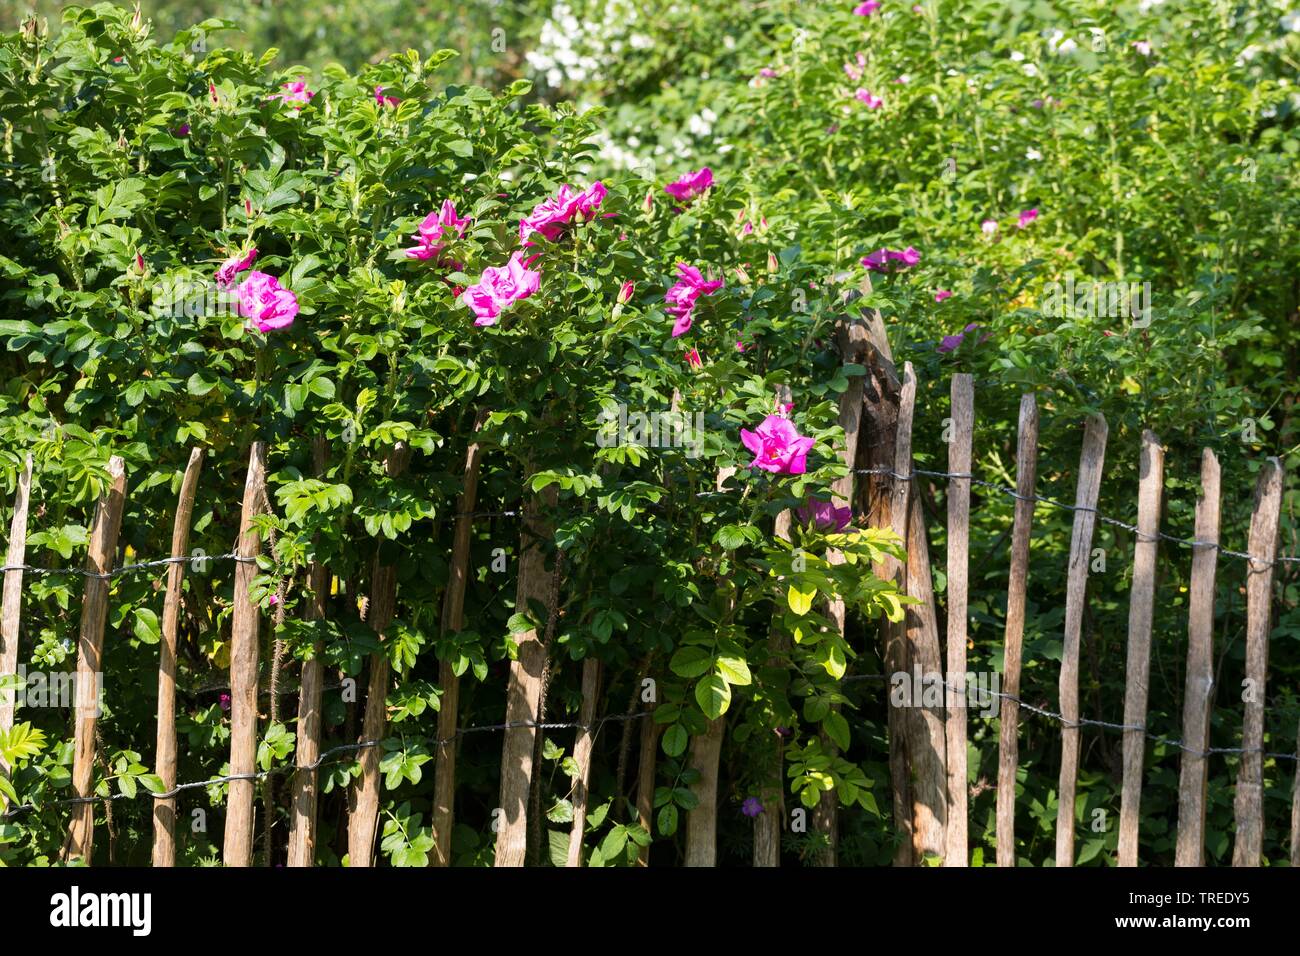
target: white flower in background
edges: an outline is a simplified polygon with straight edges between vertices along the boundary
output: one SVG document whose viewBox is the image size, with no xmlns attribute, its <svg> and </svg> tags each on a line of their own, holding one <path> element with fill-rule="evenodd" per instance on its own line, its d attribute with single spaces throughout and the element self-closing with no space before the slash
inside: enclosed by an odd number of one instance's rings
<svg viewBox="0 0 1300 956">
<path fill-rule="evenodd" d="M 1152 46 L 1150 42 L 1145 40 L 1132 42 L 1133 48 L 1141 55 L 1145 57 L 1151 56 L 1152 52 Z"/>
<path fill-rule="evenodd" d="M 710 109 L 706 108 L 700 112 L 690 117 L 687 122 L 688 129 L 692 135 L 701 138 L 709 137 L 718 116 Z"/>
<path fill-rule="evenodd" d="M 1012 61 L 1019 62 L 1023 61 L 1025 58 L 1025 53 L 1018 51 L 1012 51 L 1010 54 L 1010 58 Z"/>
<path fill-rule="evenodd" d="M 641 34 L 627 34 L 627 30 L 637 18 L 637 12 L 630 0 L 607 0 L 604 6 L 602 19 L 598 21 L 579 21 L 566 0 L 558 0 L 552 7 L 549 19 L 542 25 L 536 47 L 525 54 L 526 61 L 533 70 L 544 77 L 551 87 L 560 87 L 567 81 L 580 83 L 605 71 L 605 67 L 628 45 L 636 50 L 653 45 L 653 41 Z"/>
<path fill-rule="evenodd" d="M 1048 46 L 1056 55 L 1066 55 L 1074 52 L 1077 48 L 1077 43 L 1073 38 L 1067 37 L 1061 30 L 1054 30 L 1048 40 Z"/>
<path fill-rule="evenodd" d="M 1271 106 L 1260 109 L 1260 114 L 1261 118 L 1270 119 L 1275 118 L 1277 114 L 1277 110 L 1276 107 Z"/>
<path fill-rule="evenodd" d="M 1246 47 L 1241 51 L 1236 60 L 1237 65 L 1243 65 L 1256 57 L 1262 49 L 1257 45 L 1251 44 Z"/>
<path fill-rule="evenodd" d="M 1033 63 L 1025 63 L 1022 67 L 1024 74 L 1030 77 L 1036 77 L 1038 74 L 1038 68 Z"/>
<path fill-rule="evenodd" d="M 1283 15 L 1280 20 L 1280 25 L 1286 30 L 1290 32 L 1296 32 L 1300 31 L 1300 10 L 1292 10 Z"/>
<path fill-rule="evenodd" d="M 1153 8 L 1164 5 L 1165 0 L 1140 0 L 1138 7 L 1139 12 L 1144 13 L 1150 12 Z"/>
<path fill-rule="evenodd" d="M 1038 149 L 1030 147 L 1026 152 L 1025 158 L 1030 161 L 1039 161 L 1043 159 L 1043 154 Z"/>
</svg>

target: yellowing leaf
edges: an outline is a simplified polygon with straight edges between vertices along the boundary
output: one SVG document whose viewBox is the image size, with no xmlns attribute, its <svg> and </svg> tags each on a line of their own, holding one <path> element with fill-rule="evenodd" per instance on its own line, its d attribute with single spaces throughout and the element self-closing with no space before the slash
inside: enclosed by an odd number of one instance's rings
<svg viewBox="0 0 1300 956">
<path fill-rule="evenodd" d="M 801 591 L 792 583 L 788 589 L 787 598 L 790 609 L 796 614 L 801 616 L 808 613 L 811 608 L 812 601 L 816 594 L 816 590 L 806 591 Z"/>
</svg>

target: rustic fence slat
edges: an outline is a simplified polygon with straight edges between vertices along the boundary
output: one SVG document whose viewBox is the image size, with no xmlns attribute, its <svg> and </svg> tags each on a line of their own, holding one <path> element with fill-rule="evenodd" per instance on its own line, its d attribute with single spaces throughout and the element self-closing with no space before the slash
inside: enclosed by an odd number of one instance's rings
<svg viewBox="0 0 1300 956">
<path fill-rule="evenodd" d="M 369 746 L 359 752 L 361 771 L 353 786 L 348 824 L 348 849 L 349 867 L 362 868 L 372 866 L 380 801 L 379 780 L 380 750 L 378 746 Z M 390 685 L 391 669 L 387 651 L 382 647 L 370 657 L 366 705 L 363 720 L 362 742 L 377 742 L 383 739 L 387 716 L 386 700 Z M 368 622 L 382 644 L 395 615 L 396 603 L 397 565 L 382 562 L 380 554 L 376 552 L 368 613 Z M 404 473 L 410 459 L 410 448 L 405 442 L 397 442 L 385 460 L 385 472 L 390 479 Z"/>
<path fill-rule="evenodd" d="M 864 359 L 868 373 L 863 379 L 864 397 L 863 414 L 865 425 L 859 444 L 858 466 L 873 474 L 860 487 L 861 510 L 871 528 L 893 528 L 892 501 L 897 483 L 879 471 L 893 468 L 897 435 L 901 386 L 882 319 L 878 311 L 869 309 L 862 313 L 867 335 Z M 900 835 L 893 860 L 894 866 L 909 866 L 913 864 L 911 793 L 908 765 L 906 710 L 889 705 L 887 713 L 892 820 Z M 908 673 L 910 667 L 905 626 L 886 621 L 880 627 L 886 673 L 891 675 Z M 873 574 L 882 579 L 889 579 L 898 573 L 891 570 L 891 558 L 873 567 Z M 864 283 L 864 291 L 870 293 L 870 281 Z"/>
<path fill-rule="evenodd" d="M 1060 709 L 1062 716 L 1062 760 L 1060 774 L 1056 836 L 1056 867 L 1073 866 L 1074 845 L 1075 803 L 1080 741 L 1078 690 L 1078 675 L 1081 631 L 1091 550 L 1107 437 L 1107 424 L 1102 414 L 1092 414 L 1086 422 L 1079 471 L 1068 573 L 1064 636 L 1059 682 Z"/>
<path fill-rule="evenodd" d="M 511 662 L 507 691 L 506 723 L 511 725 L 504 733 L 500 791 L 500 811 L 494 864 L 499 867 L 520 867 L 524 865 L 528 843 L 527 811 L 533 772 L 547 651 L 537 627 L 513 635 L 518 647 L 518 658 Z M 541 491 L 541 498 L 530 497 L 524 507 L 516 597 L 516 611 L 523 614 L 533 601 L 547 605 L 547 615 L 554 614 L 552 576 L 546 569 L 546 543 L 552 536 L 550 524 L 542 515 L 542 506 L 554 507 L 558 500 L 558 485 L 551 484 Z"/>
<path fill-rule="evenodd" d="M 434 845 L 430 855 L 430 866 L 446 867 L 451 865 L 451 838 L 454 825 L 454 791 L 459 702 L 459 680 L 450 661 L 441 661 L 439 667 L 439 685 L 442 690 L 438 720 L 438 743 L 435 758 L 435 773 L 432 806 L 432 829 Z M 468 448 L 462 489 L 458 502 L 448 583 L 442 611 L 442 634 L 457 633 L 463 628 L 465 598 L 470 569 L 469 564 L 472 539 L 472 513 L 477 504 L 477 491 L 483 451 L 480 442 L 474 440 Z M 487 419 L 487 410 L 479 410 L 473 427 L 477 433 Z"/>
<path fill-rule="evenodd" d="M 655 786 L 659 733 L 662 727 L 656 723 L 651 709 L 641 719 L 639 742 L 636 808 L 639 823 L 648 834 L 654 834 L 653 803 Z M 639 846 L 637 866 L 649 866 L 649 843 Z"/>
<path fill-rule="evenodd" d="M 176 786 L 177 750 L 175 710 L 176 653 L 185 563 L 177 559 L 169 567 L 162 621 L 158 689 L 156 750 L 156 771 L 165 792 Z M 192 516 L 203 459 L 203 449 L 195 448 L 191 452 L 181 483 L 174 522 L 171 549 L 171 558 L 183 559 L 188 549 Z M 153 809 L 154 833 L 152 865 L 156 867 L 173 867 L 175 862 L 175 827 L 176 797 L 155 800 Z"/>
<path fill-rule="evenodd" d="M 581 691 L 582 697 L 579 714 L 580 725 L 575 743 L 574 758 L 578 773 L 574 781 L 573 812 L 566 865 L 570 867 L 580 867 L 582 863 L 582 849 L 588 805 L 588 791 L 594 742 L 594 724 L 601 677 L 600 660 L 590 656 L 583 663 Z"/>
<path fill-rule="evenodd" d="M 0 678 L 17 676 L 19 629 L 21 617 L 23 572 L 19 566 L 25 564 L 30 489 L 32 474 L 32 456 L 28 453 L 18 477 L 5 564 L 13 569 L 5 572 L 0 600 Z M 7 734 L 14 724 L 17 692 L 0 690 L 0 735 Z M 7 806 L 7 798 L 0 793 L 0 812 Z M 4 762 L 0 758 L 0 774 L 9 774 Z"/>
<path fill-rule="evenodd" d="M 890 505 L 892 529 L 903 540 L 907 555 L 905 563 L 890 558 L 887 574 L 907 595 L 921 599 L 919 604 L 906 606 L 905 621 L 893 629 L 903 628 L 909 665 L 924 677 L 940 674 L 943 666 L 939 653 L 928 549 L 919 496 L 912 487 L 912 432 L 917 384 L 912 363 L 904 363 L 893 466 L 895 476 Z M 911 783 L 910 831 L 913 857 L 917 862 L 944 855 L 947 790 L 943 707 L 925 707 L 923 701 L 909 700 L 900 725 L 905 728 Z"/>
<path fill-rule="evenodd" d="M 230 661 L 231 701 L 230 774 L 247 775 L 247 779 L 232 780 L 228 786 L 227 810 L 223 846 L 223 863 L 231 867 L 251 866 L 253 833 L 256 759 L 260 612 L 250 593 L 258 571 L 255 561 L 261 550 L 261 536 L 254 522 L 265 500 L 266 443 L 254 442 L 251 448 L 241 513 L 238 553 L 240 558 L 236 565 L 234 579 Z"/>
<path fill-rule="evenodd" d="M 1145 729 L 1148 699 L 1149 671 L 1159 527 L 1163 484 L 1164 451 L 1153 431 L 1143 430 L 1139 480 L 1138 529 L 1135 543 L 1130 603 L 1124 724 L 1131 729 L 1123 731 L 1123 771 L 1117 864 L 1123 867 L 1137 866 L 1141 790 L 1145 747 Z"/>
<path fill-rule="evenodd" d="M 291 787 L 291 815 L 286 864 L 291 868 L 304 868 L 314 866 L 317 825 L 319 772 L 315 765 L 319 758 L 323 720 L 322 703 L 324 665 L 322 659 L 323 643 L 315 643 L 312 659 L 304 662 L 301 669 L 296 735 L 295 760 L 296 768 Z M 324 621 L 332 576 L 323 562 L 313 561 L 308 566 L 306 604 L 303 617 L 308 621 Z M 318 435 L 313 441 L 313 461 L 316 474 L 324 478 L 327 466 L 327 439 Z"/>
<path fill-rule="evenodd" d="M 706 733 L 692 738 L 690 753 L 690 764 L 701 776 L 690 788 L 697 800 L 697 806 L 687 813 L 685 865 L 689 867 L 716 867 L 717 851 L 716 831 L 717 819 L 717 796 L 720 754 L 725 731 L 726 715 L 708 721 Z"/>
<path fill-rule="evenodd" d="M 837 507 L 852 506 L 855 499 L 855 467 L 858 456 L 864 413 L 865 375 L 849 376 L 848 385 L 839 400 L 839 423 L 845 434 L 845 445 L 842 459 L 849 472 L 845 475 L 832 483 L 832 503 Z M 820 795 L 812 816 L 813 830 L 825 839 L 825 847 L 812 856 L 813 865 L 821 867 L 837 866 L 838 846 L 837 812 L 839 805 L 836 791 L 824 791 Z M 868 347 L 867 324 L 861 319 L 846 316 L 837 323 L 836 341 L 842 364 L 860 364 Z M 827 614 L 842 638 L 846 636 L 847 616 L 844 600 L 838 598 L 828 603 Z M 827 733 L 823 731 L 819 734 L 824 752 L 834 754 L 839 751 Z M 845 558 L 838 548 L 827 548 L 826 560 L 832 564 L 842 564 Z M 840 712 L 840 704 L 833 704 L 832 711 Z"/>
<path fill-rule="evenodd" d="M 1195 540 L 1201 543 L 1193 552 L 1189 593 L 1188 641 L 1184 695 L 1183 731 L 1179 791 L 1179 817 L 1175 861 L 1175 866 L 1196 867 L 1204 865 L 1204 834 L 1207 775 L 1206 751 L 1208 747 L 1211 707 L 1214 683 L 1213 639 L 1216 567 L 1218 550 L 1220 513 L 1220 467 L 1213 451 L 1203 449 L 1201 471 L 1201 493 L 1195 509 Z"/>
<path fill-rule="evenodd" d="M 708 722 L 705 735 L 692 737 L 688 759 L 690 767 L 699 772 L 699 779 L 690 787 L 697 800 L 697 805 L 687 812 L 686 831 L 685 865 L 697 867 L 712 867 L 716 865 L 717 787 L 720 756 L 726 718 L 725 714 Z M 725 466 L 717 469 L 716 488 L 721 491 L 737 469 L 731 466 Z"/>
<path fill-rule="evenodd" d="M 1247 581 L 1246 652 L 1246 686 L 1241 747 L 1246 751 L 1241 756 L 1234 806 L 1235 836 L 1232 866 L 1260 866 L 1263 835 L 1262 777 L 1263 767 L 1264 706 L 1268 657 L 1268 642 L 1271 626 L 1273 570 L 1277 552 L 1282 488 L 1282 467 L 1278 458 L 1269 458 L 1258 478 L 1250 527 L 1248 552 L 1251 556 Z"/>
<path fill-rule="evenodd" d="M 946 742 L 948 798 L 945 865 L 960 867 L 968 864 L 967 775 L 966 646 L 967 642 L 970 479 L 954 477 L 949 480 L 948 501 L 947 591 L 947 705 Z M 972 376 L 967 372 L 953 375 L 951 386 L 951 405 L 952 429 L 948 450 L 950 475 L 971 474 L 974 416 L 974 392 Z"/>
<path fill-rule="evenodd" d="M 1297 746 L 1296 750 L 1297 764 L 1293 785 L 1290 836 L 1290 864 L 1292 868 L 1300 868 L 1300 726 L 1297 730 Z"/>
<path fill-rule="evenodd" d="M 1022 659 L 1028 569 L 1032 529 L 1037 463 L 1038 415 L 1036 397 L 1030 393 L 1022 396 L 1019 413 L 1017 457 L 1017 496 L 1014 512 L 1004 645 L 1002 688 L 1005 695 L 999 705 L 999 761 L 996 815 L 997 866 L 1016 867 L 1014 828 L 1018 746 L 1019 689 Z"/>
<path fill-rule="evenodd" d="M 74 796 L 84 799 L 94 795 L 93 771 L 96 745 L 96 728 L 100 705 L 99 682 L 102 675 L 102 652 L 111 581 L 106 577 L 85 577 L 75 687 L 74 759 L 72 777 Z M 107 575 L 112 572 L 126 496 L 126 473 L 123 459 L 113 455 L 108 464 L 109 485 L 99 499 L 90 538 L 85 570 L 97 575 Z M 95 802 L 85 802 L 74 805 L 63 860 L 79 859 L 89 866 L 93 853 Z"/>
</svg>

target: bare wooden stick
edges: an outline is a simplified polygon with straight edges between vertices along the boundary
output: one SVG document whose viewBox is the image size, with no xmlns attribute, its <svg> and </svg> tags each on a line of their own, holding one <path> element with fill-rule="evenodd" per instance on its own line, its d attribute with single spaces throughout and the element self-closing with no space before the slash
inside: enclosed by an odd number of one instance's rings
<svg viewBox="0 0 1300 956">
<path fill-rule="evenodd" d="M 519 655 L 511 663 L 507 694 L 506 723 L 510 725 L 504 734 L 495 865 L 501 867 L 519 867 L 524 865 L 527 849 L 527 809 L 530 791 L 547 653 L 538 627 L 514 635 Z M 525 613 L 532 600 L 549 606 L 553 591 L 551 573 L 546 570 L 546 543 L 551 537 L 550 523 L 542 515 L 542 502 L 553 508 L 558 500 L 558 487 L 553 484 L 542 490 L 542 499 L 530 498 L 524 506 L 516 604 L 517 613 Z M 547 606 L 547 616 L 553 615 L 555 608 Z"/>
<path fill-rule="evenodd" d="M 859 441 L 858 466 L 872 472 L 894 469 L 901 387 L 882 319 L 878 311 L 868 310 L 863 315 L 867 336 L 865 359 L 868 373 L 864 380 L 864 429 Z M 889 706 L 887 710 L 892 817 L 898 835 L 893 862 L 894 866 L 909 866 L 913 864 L 911 782 L 909 777 L 907 743 L 907 712 L 901 708 Z M 874 473 L 859 488 L 860 507 L 870 527 L 891 529 L 894 525 L 892 506 L 896 482 L 882 474 Z M 884 664 L 888 675 L 906 674 L 910 667 L 905 623 L 885 622 L 881 626 Z M 872 567 L 878 578 L 887 579 L 898 572 L 889 560 Z"/>
<path fill-rule="evenodd" d="M 185 565 L 182 561 L 188 550 L 192 516 L 203 459 L 203 449 L 195 448 L 191 452 L 182 480 L 173 527 L 171 555 L 175 560 L 169 567 L 162 621 L 158 691 L 156 750 L 156 771 L 165 792 L 176 786 L 177 750 L 175 708 L 176 653 Z M 154 835 L 152 862 L 153 867 L 173 867 L 175 862 L 175 823 L 176 797 L 154 800 Z"/>
<path fill-rule="evenodd" d="M 697 800 L 697 807 L 687 812 L 687 823 L 685 865 L 689 867 L 715 867 L 717 858 L 717 795 L 720 755 L 725 730 L 726 716 L 722 715 L 708 722 L 705 734 L 692 738 L 689 764 L 701 775 L 690 788 Z"/>
<path fill-rule="evenodd" d="M 1148 698 L 1149 668 L 1160 513 L 1163 484 L 1164 450 L 1153 432 L 1144 429 L 1140 462 L 1137 540 L 1135 546 L 1130 605 L 1124 724 L 1129 728 L 1145 728 Z M 1140 804 L 1145 745 L 1145 729 L 1125 729 L 1123 739 L 1123 775 L 1117 863 L 1124 867 L 1137 866 Z"/>
<path fill-rule="evenodd" d="M 1264 706 L 1268 657 L 1268 640 L 1271 629 L 1272 585 L 1277 548 L 1282 488 L 1282 467 L 1278 458 L 1270 457 L 1260 472 L 1256 487 L 1248 550 L 1251 556 L 1247 582 L 1246 673 L 1241 758 L 1234 804 L 1235 836 L 1232 866 L 1260 866 L 1263 834 L 1263 762 Z"/>
<path fill-rule="evenodd" d="M 947 703 L 946 738 L 948 806 L 944 861 L 946 866 L 964 867 L 968 861 L 967 802 L 967 721 L 965 685 L 967 641 L 970 479 L 954 476 L 949 482 L 948 503 L 947 585 L 948 594 L 947 641 Z M 967 372 L 953 375 L 951 386 L 952 430 L 949 445 L 949 472 L 954 475 L 969 475 L 971 470 L 974 420 L 974 393 L 972 377 Z"/>
<path fill-rule="evenodd" d="M 303 663 L 301 671 L 295 753 L 296 770 L 292 781 L 290 830 L 287 853 L 287 867 L 306 868 L 314 865 L 317 824 L 318 792 L 318 770 L 315 765 L 319 758 L 323 725 L 322 702 L 324 668 L 322 659 L 323 643 L 317 640 L 311 659 Z M 323 562 L 313 560 L 308 567 L 308 589 L 304 618 L 310 622 L 325 619 L 331 579 L 330 572 Z M 313 439 L 313 462 L 316 473 L 322 477 L 326 472 L 327 441 L 322 435 Z"/>
<path fill-rule="evenodd" d="M 430 866 L 451 866 L 451 838 L 454 825 L 454 802 L 456 745 L 459 703 L 459 680 L 450 661 L 441 661 L 439 667 L 439 681 L 442 693 L 438 718 L 438 743 L 435 759 L 434 791 L 432 801 L 432 829 L 434 844 L 430 857 Z M 465 597 L 470 570 L 469 565 L 472 536 L 472 513 L 477 503 L 477 490 L 482 458 L 482 445 L 476 440 L 471 443 L 467 451 L 463 485 L 458 503 L 448 584 L 443 605 L 442 628 L 444 634 L 459 632 L 463 626 Z M 487 410 L 480 410 L 474 424 L 476 433 L 487 419 Z"/>
<path fill-rule="evenodd" d="M 579 727 L 575 744 L 574 759 L 578 772 L 574 785 L 573 812 L 566 866 L 579 868 L 582 864 L 582 849 L 589 799 L 588 790 L 594 741 L 594 723 L 601 676 L 601 667 L 599 659 L 589 655 L 583 663 Z"/>
<path fill-rule="evenodd" d="M 348 821 L 348 863 L 350 868 L 364 868 L 372 865 L 380 802 L 379 782 L 380 749 L 377 743 L 383 739 L 387 718 L 387 696 L 389 689 L 391 669 L 386 648 L 372 653 L 369 664 L 369 679 L 361 742 L 371 744 L 359 752 L 361 771 L 352 788 Z M 396 602 L 397 565 L 383 563 L 377 551 L 372 578 L 368 620 L 382 645 L 395 614 Z M 410 447 L 399 441 L 385 460 L 385 472 L 390 479 L 404 473 L 410 459 Z"/>
<path fill-rule="evenodd" d="M 661 726 L 654 721 L 652 711 L 641 718 L 639 742 L 637 797 L 636 802 L 638 821 L 647 834 L 654 833 L 653 804 L 655 786 L 658 740 Z M 643 867 L 649 864 L 649 843 L 639 846 L 637 865 Z"/>
<path fill-rule="evenodd" d="M 1100 413 L 1089 416 L 1086 423 L 1079 471 L 1068 574 L 1063 648 L 1059 681 L 1060 708 L 1062 715 L 1062 761 L 1060 773 L 1056 841 L 1056 867 L 1073 866 L 1075 807 L 1080 735 L 1078 693 L 1079 649 L 1093 534 L 1106 446 L 1107 424 Z"/>
<path fill-rule="evenodd" d="M 224 865 L 232 867 L 247 867 L 251 865 L 253 835 L 256 758 L 260 611 L 250 592 L 257 573 L 256 559 L 261 550 L 261 536 L 254 522 L 265 501 L 266 443 L 258 441 L 252 444 L 242 506 L 237 563 L 234 578 L 230 661 L 231 697 L 231 775 L 247 775 L 229 783 L 223 851 Z"/>
<path fill-rule="evenodd" d="M 32 456 L 28 454 L 18 478 L 5 564 L 12 569 L 5 572 L 0 600 L 0 679 L 17 676 L 19 628 L 21 617 L 23 571 L 21 567 L 25 562 L 28 512 L 32 474 Z M 6 735 L 13 727 L 16 707 L 15 690 L 0 690 L 0 736 Z M 0 774 L 8 778 L 9 769 L 0 757 Z M 0 793 L 0 813 L 7 807 L 7 798 Z"/>
<path fill-rule="evenodd" d="M 855 498 L 855 481 L 854 470 L 858 457 L 863 420 L 865 389 L 865 375 L 849 376 L 848 386 L 840 396 L 838 421 L 845 434 L 845 444 L 842 459 L 849 472 L 845 475 L 832 483 L 832 503 L 838 507 L 851 506 Z M 820 868 L 837 866 L 838 836 L 837 810 L 839 805 L 837 792 L 822 791 L 812 816 L 813 830 L 825 839 L 825 847 L 813 854 L 812 863 Z M 867 323 L 861 319 L 846 316 L 837 323 L 836 341 L 843 365 L 862 363 L 868 345 Z M 847 619 L 845 603 L 841 598 L 828 602 L 827 614 L 841 637 L 846 637 Z M 826 560 L 831 564 L 842 564 L 845 558 L 838 548 L 827 548 Z M 823 730 L 819 735 L 824 750 L 833 754 L 838 752 L 835 744 Z M 833 704 L 832 709 L 838 713 L 841 705 Z"/>
<path fill-rule="evenodd" d="M 99 499 L 90 538 L 85 570 L 97 576 L 85 578 L 75 685 L 76 707 L 72 781 L 74 796 L 85 799 L 94 795 L 93 771 L 95 755 L 97 721 L 101 704 L 102 650 L 111 584 L 109 578 L 117 546 L 126 494 L 126 476 L 123 458 L 112 456 L 108 464 L 109 485 Z M 63 854 L 64 863 L 76 858 L 89 866 L 93 853 L 95 803 L 85 802 L 75 805 Z"/>
<path fill-rule="evenodd" d="M 1293 869 L 1300 867 L 1300 728 L 1297 732 L 1297 766 L 1293 785 L 1290 836 L 1290 864 Z"/>
<path fill-rule="evenodd" d="M 1005 697 L 1000 704 L 999 768 L 996 813 L 997 862 L 999 867 L 1016 867 L 1014 828 L 1018 743 L 1018 702 L 1024 632 L 1027 578 L 1034 506 L 1033 498 L 1036 480 L 1038 412 L 1035 396 L 1031 393 L 1021 396 L 1017 456 L 1017 499 L 1015 504 L 1005 633 L 1002 684 Z"/>
<path fill-rule="evenodd" d="M 1175 866 L 1204 866 L 1204 836 L 1207 778 L 1206 752 L 1208 748 L 1211 709 L 1214 681 L 1213 640 L 1216 568 L 1219 538 L 1220 510 L 1220 467 L 1214 454 L 1209 448 L 1202 450 L 1201 491 L 1195 510 L 1195 540 L 1200 543 L 1193 552 L 1189 597 L 1188 642 L 1184 696 L 1183 734 L 1179 791 L 1179 817 Z"/>
</svg>

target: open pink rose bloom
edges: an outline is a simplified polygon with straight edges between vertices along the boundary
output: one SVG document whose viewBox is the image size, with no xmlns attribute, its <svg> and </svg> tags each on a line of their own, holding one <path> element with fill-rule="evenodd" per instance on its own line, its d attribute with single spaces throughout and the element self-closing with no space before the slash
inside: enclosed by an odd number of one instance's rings
<svg viewBox="0 0 1300 956">
<path fill-rule="evenodd" d="M 678 281 L 666 291 L 665 300 L 668 304 L 667 312 L 676 319 L 671 337 L 679 337 L 691 328 L 695 303 L 700 296 L 711 294 L 724 285 L 722 280 L 706 281 L 698 268 L 680 262 L 677 267 Z"/>
<path fill-rule="evenodd" d="M 806 472 L 806 456 L 816 442 L 813 438 L 799 435 L 796 426 L 789 420 L 777 415 L 770 415 L 753 431 L 741 428 L 740 433 L 743 444 L 756 456 L 749 466 L 778 474 L 802 474 Z"/>
<path fill-rule="evenodd" d="M 275 330 L 286 328 L 292 324 L 299 310 L 297 298 L 293 292 L 282 287 L 276 277 L 259 271 L 253 271 L 237 288 L 239 314 L 249 320 L 248 326 L 264 333 Z"/>
<path fill-rule="evenodd" d="M 429 213 L 419 225 L 416 239 L 417 245 L 406 250 L 406 257 L 423 260 L 439 257 L 447 241 L 453 238 L 460 239 L 473 220 L 458 217 L 454 203 L 450 200 L 444 200 L 440 210 Z"/>
<path fill-rule="evenodd" d="M 484 270 L 479 282 L 466 290 L 464 296 L 467 303 L 476 316 L 475 326 L 485 326 L 494 325 L 502 311 L 514 301 L 526 299 L 539 290 L 541 273 L 528 268 L 532 260 L 524 261 L 522 252 L 516 250 L 506 267 L 489 267 Z"/>
<path fill-rule="evenodd" d="M 540 233 L 546 241 L 556 242 L 565 232 L 568 227 L 576 223 L 587 222 L 594 218 L 607 192 L 604 184 L 598 181 L 579 193 L 568 185 L 562 185 L 556 195 L 538 204 L 527 217 L 521 220 L 519 232 L 521 240 L 527 240 L 532 233 Z"/>
</svg>

